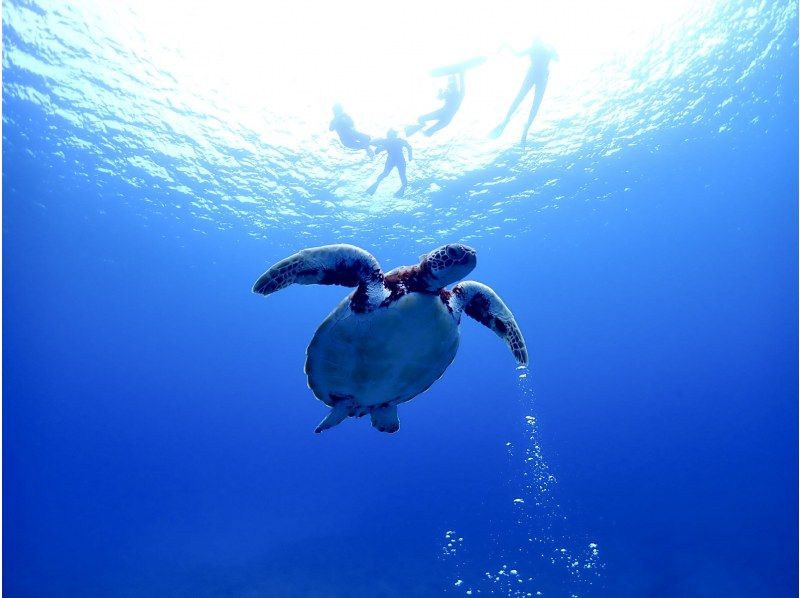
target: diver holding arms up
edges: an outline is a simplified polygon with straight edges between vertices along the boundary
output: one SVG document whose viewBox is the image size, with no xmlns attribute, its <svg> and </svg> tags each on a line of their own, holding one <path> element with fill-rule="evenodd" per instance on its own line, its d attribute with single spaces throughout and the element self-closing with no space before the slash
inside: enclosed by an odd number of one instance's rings
<svg viewBox="0 0 800 598">
<path fill-rule="evenodd" d="M 465 95 L 464 73 L 460 72 L 449 76 L 448 86 L 440 90 L 438 97 L 444 101 L 444 106 L 430 113 L 423 115 L 418 118 L 418 124 L 407 126 L 405 130 L 407 136 L 410 136 L 425 127 L 428 121 L 438 121 L 427 129 L 422 132 L 429 137 L 449 124 L 460 107 Z"/>
</svg>

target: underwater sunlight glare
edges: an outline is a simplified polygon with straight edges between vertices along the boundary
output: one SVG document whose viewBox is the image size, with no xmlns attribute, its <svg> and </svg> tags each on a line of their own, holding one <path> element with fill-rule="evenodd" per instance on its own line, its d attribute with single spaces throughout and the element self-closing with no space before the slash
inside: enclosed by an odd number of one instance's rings
<svg viewBox="0 0 800 598">
<path fill-rule="evenodd" d="M 493 116 L 497 109 L 491 87 L 503 89 L 503 102 L 510 97 L 525 66 L 500 50 L 506 44 L 522 50 L 536 34 L 555 47 L 561 57 L 556 71 L 562 96 L 615 95 L 615 83 L 609 79 L 600 91 L 589 74 L 611 61 L 633 64 L 652 48 L 653 39 L 666 48 L 681 43 L 681 37 L 709 19 L 714 0 L 659 2 L 620 0 L 598 3 L 580 1 L 463 3 L 452 0 L 432 3 L 421 0 L 405 1 L 401 8 L 367 2 L 331 3 L 307 2 L 259 3 L 237 0 L 221 11 L 216 2 L 76 2 L 73 9 L 95 18 L 100 29 L 128 46 L 125 50 L 157 66 L 167 85 L 173 82 L 186 93 L 185 103 L 224 96 L 224 103 L 235 107 L 239 118 L 258 134 L 266 132 L 259 122 L 265 109 L 305 124 L 308 135 L 318 128 L 308 112 L 328 114 L 332 101 L 342 100 L 361 121 L 380 122 L 415 112 L 407 108 L 430 100 L 423 90 L 437 87 L 440 82 L 427 76 L 430 69 L 480 55 L 496 59 L 487 75 L 491 83 L 508 82 L 506 86 L 469 86 L 471 108 Z"/>
<path fill-rule="evenodd" d="M 738 111 L 764 101 L 759 89 L 735 99 L 731 94 L 781 47 L 773 42 L 782 38 L 793 17 L 793 5 L 715 0 L 660 2 L 523 2 L 504 0 L 490 3 L 407 2 L 397 9 L 365 2 L 230 3 L 222 10 L 212 2 L 45 2 L 9 7 L 3 22 L 11 37 L 4 50 L 4 65 L 8 73 L 25 73 L 49 81 L 44 93 L 24 79 L 6 78 L 5 94 L 39 104 L 51 115 L 76 126 L 69 145 L 95 154 L 97 166 L 83 174 L 99 187 L 110 186 L 113 178 L 145 190 L 146 208 L 175 218 L 194 217 L 201 226 L 230 229 L 244 220 L 255 237 L 275 228 L 292 228 L 309 243 L 351 240 L 379 226 L 385 241 L 398 246 L 410 240 L 422 249 L 457 238 L 465 242 L 499 232 L 476 202 L 503 213 L 519 235 L 530 228 L 533 214 L 583 193 L 559 187 L 566 168 L 591 173 L 598 161 L 640 143 L 655 130 L 690 124 L 721 132 L 728 130 Z M 372 196 L 364 193 L 382 165 L 342 146 L 328 128 L 334 103 L 340 102 L 359 130 L 378 138 L 390 128 L 400 130 L 440 104 L 437 95 L 446 78 L 430 76 L 432 69 L 484 56 L 486 63 L 465 73 L 465 100 L 451 124 L 432 137 L 413 136 L 415 159 L 409 166 L 407 193 L 397 200 L 388 184 Z M 523 102 L 500 138 L 489 138 L 520 87 L 529 61 L 508 51 L 525 49 L 536 35 L 556 50 L 559 60 L 552 63 L 544 101 L 531 130 L 527 151 L 519 151 L 519 134 L 529 109 Z M 494 167 L 506 173 L 489 181 L 467 175 Z M 538 181 L 521 191 L 514 182 L 532 173 Z M 105 151 L 85 139 L 85 133 L 102 135 Z M 413 223 L 426 214 L 426 235 Z"/>
</svg>

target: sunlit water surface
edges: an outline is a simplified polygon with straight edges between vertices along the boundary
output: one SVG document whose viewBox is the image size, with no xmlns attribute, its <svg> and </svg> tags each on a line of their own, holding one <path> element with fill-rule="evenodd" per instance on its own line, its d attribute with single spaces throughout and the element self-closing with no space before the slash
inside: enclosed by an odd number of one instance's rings
<svg viewBox="0 0 800 598">
<path fill-rule="evenodd" d="M 332 238 L 355 240 L 366 231 L 385 230 L 384 239 L 425 244 L 455 235 L 464 241 L 490 234 L 519 235 L 534 224 L 537 211 L 556 208 L 563 199 L 600 199 L 614 191 L 593 176 L 594 166 L 628 146 L 653 145 L 653 131 L 693 122 L 697 135 L 724 134 L 743 113 L 753 112 L 775 92 L 750 85 L 765 63 L 781 51 L 796 8 L 790 3 L 712 1 L 582 3 L 436 3 L 405 3 L 402 10 L 380 13 L 369 3 L 297 3 L 259 8 L 248 2 L 225 4 L 189 2 L 9 2 L 4 11 L 6 95 L 39 104 L 51 117 L 53 131 L 36 132 L 94 156 L 74 163 L 101 193 L 109 181 L 123 178 L 152 204 L 139 208 L 143 213 L 205 220 L 197 226 L 229 227 L 243 219 L 253 235 L 267 236 L 276 228 L 290 228 L 311 243 Z M 395 180 L 387 181 L 375 198 L 363 192 L 382 167 L 359 152 L 345 152 L 327 128 L 332 103 L 340 100 L 361 129 L 375 136 L 408 123 L 437 105 L 435 95 L 441 81 L 428 76 L 428 69 L 477 55 L 489 56 L 487 64 L 467 74 L 467 99 L 452 125 L 432 138 L 412 137 L 416 158 L 409 167 L 410 188 L 403 200 L 392 198 Z M 523 77 L 528 61 L 499 50 L 503 43 L 524 48 L 534 31 L 556 47 L 561 59 L 552 65 L 547 95 L 524 152 L 516 146 L 529 103 L 524 103 L 501 139 L 492 142 L 486 134 L 501 120 Z M 564 173 L 582 172 L 582 186 L 560 187 Z M 64 160 L 64 151 L 36 157 L 44 162 Z M 522 191 L 515 182 L 521 177 L 533 178 Z"/>
</svg>

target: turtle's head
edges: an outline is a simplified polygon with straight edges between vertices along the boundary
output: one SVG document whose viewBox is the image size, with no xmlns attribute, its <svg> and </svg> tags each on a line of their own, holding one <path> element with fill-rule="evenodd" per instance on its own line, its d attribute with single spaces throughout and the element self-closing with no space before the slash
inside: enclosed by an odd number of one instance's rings
<svg viewBox="0 0 800 598">
<path fill-rule="evenodd" d="M 425 255 L 421 256 L 420 268 L 422 273 L 422 277 L 429 291 L 435 291 L 464 278 L 474 269 L 477 263 L 477 258 L 475 250 L 463 244 L 449 244 L 438 248 Z"/>
</svg>

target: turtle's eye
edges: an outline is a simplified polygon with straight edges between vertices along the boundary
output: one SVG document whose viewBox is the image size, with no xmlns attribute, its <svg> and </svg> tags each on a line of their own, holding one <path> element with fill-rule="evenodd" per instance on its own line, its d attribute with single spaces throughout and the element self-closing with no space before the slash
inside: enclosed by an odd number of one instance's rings
<svg viewBox="0 0 800 598">
<path fill-rule="evenodd" d="M 447 258 L 456 264 L 464 264 L 474 259 L 475 251 L 471 248 L 465 245 L 459 244 L 451 244 L 444 247 Z"/>
</svg>

